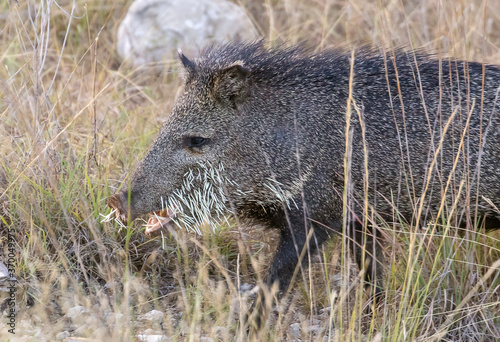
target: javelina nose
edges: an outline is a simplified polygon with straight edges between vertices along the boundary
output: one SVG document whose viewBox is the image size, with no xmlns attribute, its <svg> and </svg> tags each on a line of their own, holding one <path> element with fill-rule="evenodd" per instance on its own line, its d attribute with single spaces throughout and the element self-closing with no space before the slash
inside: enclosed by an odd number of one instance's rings
<svg viewBox="0 0 500 342">
<path fill-rule="evenodd" d="M 108 206 L 115 211 L 116 218 L 126 225 L 127 221 L 127 208 L 126 206 L 127 200 L 124 194 L 122 193 L 117 193 L 108 198 L 107 203 Z"/>
</svg>

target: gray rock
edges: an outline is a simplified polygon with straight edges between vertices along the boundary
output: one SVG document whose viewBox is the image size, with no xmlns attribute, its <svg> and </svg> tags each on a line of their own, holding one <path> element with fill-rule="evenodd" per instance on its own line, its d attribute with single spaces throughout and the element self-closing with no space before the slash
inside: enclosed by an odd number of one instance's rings
<svg viewBox="0 0 500 342">
<path fill-rule="evenodd" d="M 153 310 L 145 314 L 139 316 L 139 320 L 154 321 L 159 322 L 163 319 L 164 313 L 160 311 L 156 310 Z"/>
<path fill-rule="evenodd" d="M 300 337 L 301 328 L 301 324 L 299 323 L 295 323 L 290 325 L 290 329 L 293 336 L 298 337 Z"/>
<path fill-rule="evenodd" d="M 172 57 L 179 48 L 192 54 L 211 42 L 228 40 L 238 37 L 244 39 L 255 39 L 258 35 L 252 22 L 246 14 L 245 10 L 233 3 L 226 0 L 135 0 L 119 27 L 117 39 L 117 49 L 121 57 L 130 61 L 135 65 L 139 65 Z"/>
<path fill-rule="evenodd" d="M 76 306 L 69 309 L 68 310 L 66 315 L 70 318 L 74 318 L 79 316 L 85 312 L 85 308 L 82 306 Z"/>
</svg>

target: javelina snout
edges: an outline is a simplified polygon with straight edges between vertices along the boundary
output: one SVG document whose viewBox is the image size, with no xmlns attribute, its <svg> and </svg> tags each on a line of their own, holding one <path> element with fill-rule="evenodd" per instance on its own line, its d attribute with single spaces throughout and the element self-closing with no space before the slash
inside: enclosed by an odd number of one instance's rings
<svg viewBox="0 0 500 342">
<path fill-rule="evenodd" d="M 130 223 L 140 216 L 147 213 L 147 211 L 138 211 L 137 207 L 138 201 L 136 201 L 141 199 L 141 194 L 136 191 L 130 191 L 125 190 L 116 193 L 107 199 L 107 204 L 114 212 L 116 219 L 120 220 L 124 224 Z M 146 187 L 143 192 L 147 193 L 148 189 Z"/>
<path fill-rule="evenodd" d="M 122 193 L 116 193 L 107 199 L 107 204 L 111 209 L 115 211 L 115 217 L 123 223 L 126 224 L 127 222 L 127 208 L 125 204 L 127 203 L 125 195 Z"/>
<path fill-rule="evenodd" d="M 130 202 L 128 199 L 128 192 L 118 192 L 107 199 L 107 204 L 114 212 L 115 218 L 124 224 L 127 224 L 133 221 L 137 216 L 131 209 Z M 171 222 L 171 218 L 176 217 L 175 212 L 168 208 L 150 213 L 150 217 L 146 225 L 145 234 L 148 235 L 157 234 L 159 229 L 168 225 L 172 228 Z"/>
<path fill-rule="evenodd" d="M 383 262 L 380 233 L 364 217 L 367 207 L 372 216 L 391 222 L 403 220 L 410 224 L 423 223 L 451 213 L 463 215 L 476 212 L 481 216 L 499 216 L 500 192 L 498 171 L 500 167 L 499 67 L 449 59 L 440 60 L 424 54 L 398 51 L 385 55 L 369 49 L 362 49 L 353 54 L 338 49 L 312 54 L 299 47 L 284 49 L 268 49 L 262 42 L 228 44 L 209 48 L 194 62 L 181 55 L 185 88 L 148 153 L 137 169 L 131 181 L 130 190 L 113 196 L 107 201 L 122 221 L 133 220 L 136 216 L 164 209 L 184 226 L 197 232 L 201 223 L 207 221 L 215 227 L 228 215 L 236 216 L 239 221 L 280 230 L 280 241 L 262 287 L 269 289 L 277 282 L 281 294 L 286 291 L 304 250 L 315 251 L 334 232 L 345 232 L 359 268 L 366 268 L 366 280 L 380 282 Z M 266 310 L 261 307 L 267 291 L 261 291 L 254 307 L 250 324 L 260 327 L 265 321 Z M 351 116 L 345 114 L 349 102 L 356 108 Z M 463 179 L 468 191 L 457 191 Z M 420 205 L 424 209 L 420 218 L 415 211 Z"/>
</svg>

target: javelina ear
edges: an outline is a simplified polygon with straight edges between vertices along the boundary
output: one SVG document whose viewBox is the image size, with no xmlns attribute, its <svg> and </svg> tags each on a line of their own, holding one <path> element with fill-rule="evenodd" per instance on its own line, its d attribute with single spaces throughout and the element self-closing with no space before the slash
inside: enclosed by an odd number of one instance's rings
<svg viewBox="0 0 500 342">
<path fill-rule="evenodd" d="M 251 81 L 250 78 L 250 69 L 244 65 L 243 61 L 237 61 L 229 66 L 220 70 L 214 81 L 214 93 L 216 97 L 222 100 L 229 100 L 235 105 L 239 103 L 245 99 L 249 93 Z"/>
<path fill-rule="evenodd" d="M 178 55 L 183 68 L 182 72 L 180 74 L 185 84 L 186 83 L 190 82 L 189 81 L 193 76 L 196 70 L 196 66 L 195 63 L 188 59 L 183 53 L 181 49 L 178 49 Z"/>
</svg>

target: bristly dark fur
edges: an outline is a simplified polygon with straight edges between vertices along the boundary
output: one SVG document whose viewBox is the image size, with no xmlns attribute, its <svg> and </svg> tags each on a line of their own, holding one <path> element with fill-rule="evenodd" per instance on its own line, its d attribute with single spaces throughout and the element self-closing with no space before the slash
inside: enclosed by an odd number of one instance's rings
<svg viewBox="0 0 500 342">
<path fill-rule="evenodd" d="M 223 211 L 244 221 L 279 229 L 281 240 L 254 308 L 251 323 L 260 326 L 265 318 L 263 299 L 271 284 L 278 282 L 280 291 L 286 290 L 298 262 L 298 256 L 306 245 L 312 252 L 334 232 L 346 232 L 358 264 L 363 267 L 368 260 L 367 278 L 374 282 L 381 279 L 382 259 L 380 235 L 375 228 L 379 219 L 423 225 L 435 222 L 440 218 L 456 218 L 454 224 L 472 222 L 476 216 L 486 219 L 486 226 L 499 225 L 500 191 L 500 67 L 437 57 L 426 53 L 400 50 L 382 53 L 369 48 L 355 49 L 354 58 L 349 50 L 335 49 L 314 53 L 300 46 L 269 48 L 262 42 L 250 43 L 231 43 L 210 47 L 194 62 L 181 55 L 186 82 L 184 91 L 150 150 L 135 172 L 130 189 L 114 196 L 110 203 L 121 213 L 128 212 L 131 218 L 159 209 L 166 203 L 188 222 L 198 222 L 208 215 L 220 216 Z M 193 138 L 204 143 L 194 147 L 182 144 Z M 312 228 L 315 233 L 307 245 L 308 233 Z M 349 123 L 347 112 L 351 107 Z"/>
</svg>

